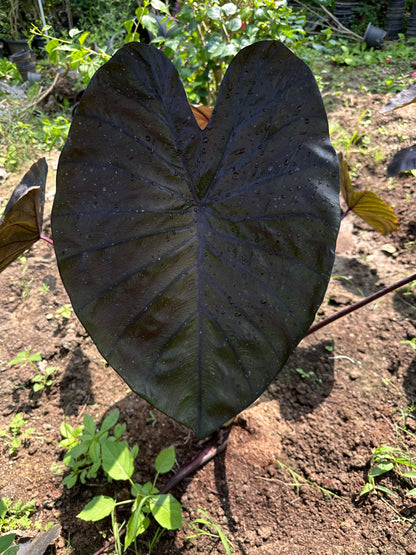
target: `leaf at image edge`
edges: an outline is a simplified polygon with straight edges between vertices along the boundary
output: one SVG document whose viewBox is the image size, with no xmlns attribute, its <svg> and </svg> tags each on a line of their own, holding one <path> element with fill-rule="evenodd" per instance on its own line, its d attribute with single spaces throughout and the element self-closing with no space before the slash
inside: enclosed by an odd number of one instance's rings
<svg viewBox="0 0 416 555">
<path fill-rule="evenodd" d="M 406 89 L 400 92 L 390 99 L 390 100 L 380 111 L 380 113 L 384 113 L 398 109 L 408 105 L 412 103 L 416 102 L 416 82 L 414 82 Z"/>
<path fill-rule="evenodd" d="M 48 167 L 44 157 L 34 163 L 13 192 L 0 219 L 0 272 L 29 248 L 40 238 L 43 218 L 45 190 Z"/>
<path fill-rule="evenodd" d="M 393 177 L 402 172 L 408 171 L 416 168 L 416 145 L 406 148 L 402 149 L 395 154 L 389 163 L 387 169 L 387 178 Z"/>
</svg>

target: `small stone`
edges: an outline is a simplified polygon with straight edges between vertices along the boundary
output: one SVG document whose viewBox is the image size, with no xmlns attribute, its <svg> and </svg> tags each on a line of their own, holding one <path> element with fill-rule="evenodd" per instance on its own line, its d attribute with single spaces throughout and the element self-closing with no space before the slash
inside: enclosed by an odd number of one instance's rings
<svg viewBox="0 0 416 555">
<path fill-rule="evenodd" d="M 329 304 L 334 305 L 340 306 L 341 305 L 347 305 L 351 304 L 352 300 L 351 298 L 346 295 L 340 294 L 332 294 L 329 300 Z"/>
<path fill-rule="evenodd" d="M 381 250 L 384 254 L 391 255 L 393 255 L 398 250 L 393 245 L 389 244 L 384 244 L 383 246 L 382 244 Z"/>
<path fill-rule="evenodd" d="M 260 526 L 257 530 L 257 533 L 264 541 L 268 539 L 273 533 L 273 528 L 270 526 L 262 525 L 264 526 Z"/>
</svg>

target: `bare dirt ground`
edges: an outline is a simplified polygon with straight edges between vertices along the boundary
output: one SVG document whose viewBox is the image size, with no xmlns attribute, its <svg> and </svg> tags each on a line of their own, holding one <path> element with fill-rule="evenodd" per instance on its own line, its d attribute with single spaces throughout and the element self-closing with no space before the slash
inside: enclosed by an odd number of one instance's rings
<svg viewBox="0 0 416 555">
<path fill-rule="evenodd" d="M 238 554 L 299 555 L 416 554 L 416 499 L 405 495 L 412 487 L 394 470 L 376 480 L 397 495 L 359 495 L 366 482 L 373 450 L 382 444 L 416 451 L 416 437 L 400 430 L 404 423 L 408 432 L 416 434 L 416 413 L 410 409 L 416 401 L 416 352 L 401 342 L 416 337 L 416 284 L 389 295 L 304 339 L 279 375 L 257 402 L 238 416 L 231 429 L 227 449 L 171 491 L 182 502 L 186 521 L 198 516 L 196 508 L 204 509 L 229 537 Z M 93 555 L 111 539 L 111 519 L 85 524 L 75 516 L 95 494 L 125 495 L 119 483 L 108 484 L 102 476 L 92 483 L 68 490 L 61 485 L 63 475 L 55 470 L 62 458 L 59 428 L 64 419 L 77 426 L 87 412 L 97 421 L 118 407 L 130 445 L 139 444 L 136 480 L 142 482 L 154 477 L 154 459 L 161 449 L 174 444 L 179 468 L 216 439 L 201 442 L 186 429 L 153 409 L 157 423 L 149 419 L 151 406 L 131 392 L 114 371 L 106 365 L 73 313 L 69 319 L 59 317 L 56 310 L 70 302 L 60 280 L 52 247 L 41 240 L 27 255 L 25 270 L 18 260 L 0 275 L 1 318 L 0 323 L 0 429 L 6 429 L 15 413 L 22 413 L 34 431 L 11 458 L 4 438 L 0 448 L 0 497 L 37 501 L 32 521 L 60 523 L 62 531 L 49 553 Z M 318 320 L 416 271 L 416 187 L 412 174 L 386 180 L 386 165 L 396 150 L 416 143 L 416 105 L 388 114 L 378 114 L 389 97 L 344 90 L 340 95 L 325 93 L 334 140 L 339 150 L 342 130 L 352 134 L 363 111 L 369 109 L 359 130 L 366 133 L 358 145 L 352 145 L 348 158 L 357 189 L 372 189 L 394 207 L 402 225 L 399 231 L 385 238 L 352 214 L 342 222 L 333 275 Z M 185 539 L 192 532 L 187 526 L 182 532 L 165 532 L 152 553 L 159 554 L 225 553 L 217 538 Z M 32 390 L 33 369 L 10 367 L 7 363 L 25 349 L 40 353 L 46 365 L 60 367 L 51 387 L 36 394 Z M 54 192 L 56 153 L 49 157 L 45 235 L 50 234 L 49 215 Z M 24 170 L 1 185 L 0 195 L 6 197 L 25 174 Z M 153 527 L 140 544 L 141 553 L 146 553 Z M 114 546 L 104 551 L 114 554 Z"/>
</svg>

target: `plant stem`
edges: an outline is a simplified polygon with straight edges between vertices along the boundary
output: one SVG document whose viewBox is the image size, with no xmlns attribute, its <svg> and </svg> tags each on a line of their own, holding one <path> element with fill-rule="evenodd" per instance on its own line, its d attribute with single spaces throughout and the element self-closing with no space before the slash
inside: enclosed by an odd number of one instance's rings
<svg viewBox="0 0 416 555">
<path fill-rule="evenodd" d="M 404 286 L 413 281 L 416 280 L 416 273 L 389 286 L 384 288 L 377 292 L 348 307 L 321 321 L 311 326 L 306 336 L 311 334 L 331 323 L 372 302 L 392 291 Z"/>
<path fill-rule="evenodd" d="M 41 234 L 40 236 L 40 240 L 41 239 L 47 242 L 52 245 L 54 244 L 52 239 L 49 238 Z"/>
<path fill-rule="evenodd" d="M 186 465 L 179 470 L 171 479 L 165 486 L 161 491 L 161 493 L 166 493 L 181 481 L 187 476 L 205 464 L 217 455 L 223 451 L 224 451 L 229 441 L 229 435 L 227 435 L 226 439 L 221 442 L 218 446 L 212 446 L 207 448 L 198 455 Z"/>
</svg>

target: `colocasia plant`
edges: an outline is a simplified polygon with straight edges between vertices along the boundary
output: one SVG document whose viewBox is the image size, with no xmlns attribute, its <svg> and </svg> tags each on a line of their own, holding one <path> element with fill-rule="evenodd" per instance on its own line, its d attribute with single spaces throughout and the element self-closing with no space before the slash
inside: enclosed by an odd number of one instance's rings
<svg viewBox="0 0 416 555">
<path fill-rule="evenodd" d="M 338 158 L 329 140 L 327 118 L 318 87 L 308 66 L 278 41 L 260 41 L 241 50 L 228 66 L 213 110 L 192 110 L 177 72 L 166 56 L 154 47 L 133 42 L 123 47 L 94 75 L 78 107 L 58 167 L 56 195 L 52 213 L 53 239 L 59 270 L 75 312 L 104 357 L 135 392 L 172 418 L 192 428 L 201 438 L 214 431 L 254 401 L 272 381 L 300 340 L 307 334 L 323 298 L 330 277 L 340 219 Z M 9 203 L 0 224 L 0 263 L 3 267 L 41 236 L 41 198 L 46 176 L 45 161 L 39 161 L 24 179 L 19 194 Z M 17 249 L 14 234 L 20 238 Z"/>
</svg>

